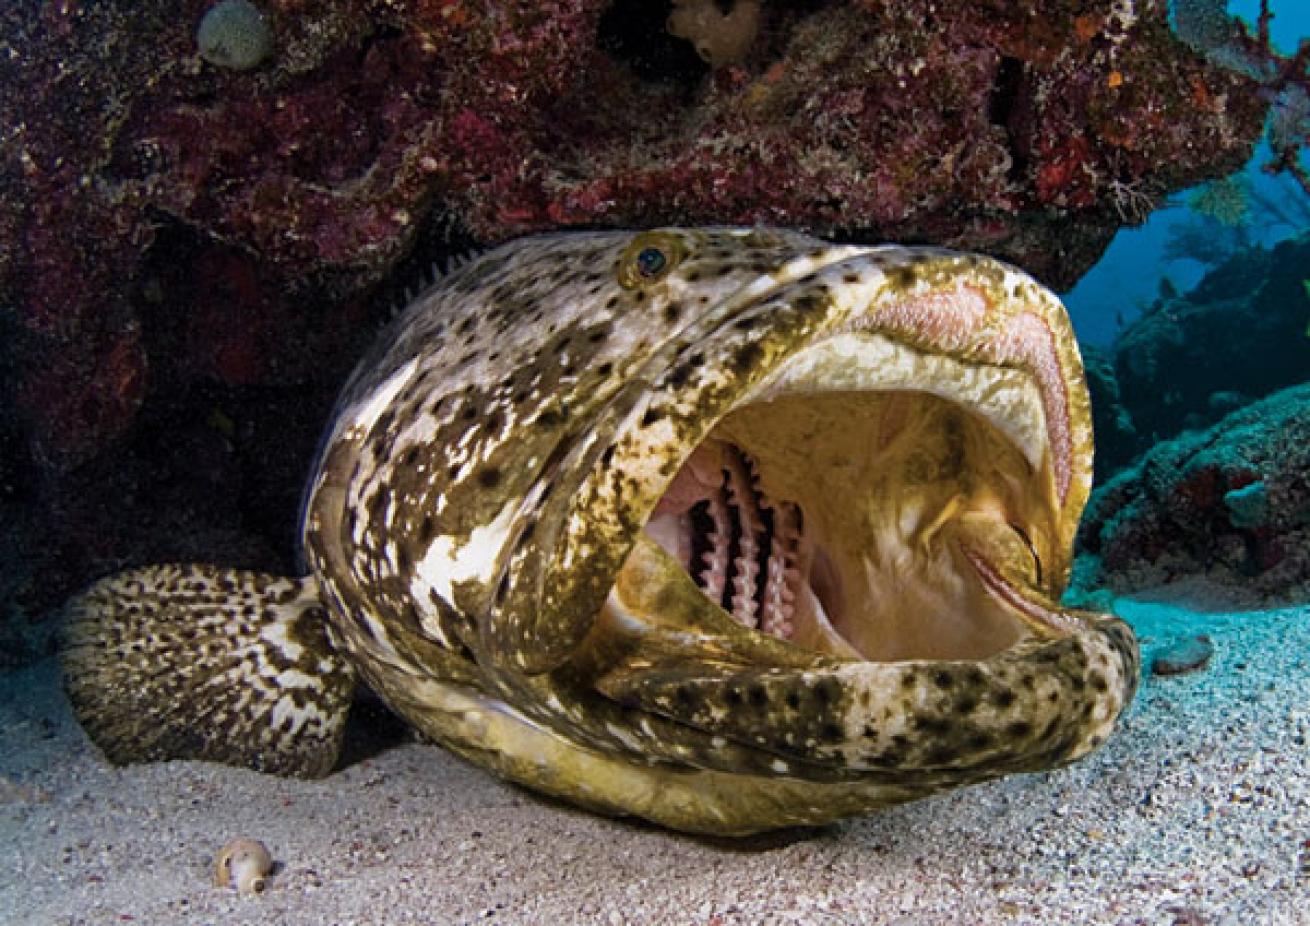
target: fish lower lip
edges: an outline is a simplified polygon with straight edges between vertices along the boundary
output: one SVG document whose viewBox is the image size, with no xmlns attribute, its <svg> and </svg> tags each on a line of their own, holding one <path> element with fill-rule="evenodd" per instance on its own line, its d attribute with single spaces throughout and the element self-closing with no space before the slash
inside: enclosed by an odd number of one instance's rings
<svg viewBox="0 0 1310 926">
<path fill-rule="evenodd" d="M 981 583 L 991 595 L 1024 619 L 1038 636 L 1057 637 L 1076 631 L 1079 627 L 1077 623 L 1059 610 L 1055 609 L 1032 593 L 1024 590 L 1020 584 L 1011 581 L 980 552 L 965 544 L 962 551 L 978 576 Z"/>
</svg>

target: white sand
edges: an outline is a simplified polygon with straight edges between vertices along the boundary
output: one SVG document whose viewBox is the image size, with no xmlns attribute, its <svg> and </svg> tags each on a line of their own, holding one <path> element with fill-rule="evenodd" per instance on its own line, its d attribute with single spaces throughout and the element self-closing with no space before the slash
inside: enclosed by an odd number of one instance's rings
<svg viewBox="0 0 1310 926">
<path fill-rule="evenodd" d="M 891 810 L 829 829 L 733 844 L 701 841 L 551 805 L 489 777 L 432 746 L 401 746 L 319 782 L 289 781 L 205 764 L 180 762 L 118 770 L 106 765 L 73 722 L 50 661 L 0 678 L 0 921 L 38 924 L 133 923 L 386 924 L 451 923 L 907 924 L 1310 924 L 1310 609 L 1200 615 L 1159 605 L 1120 603 L 1143 637 L 1145 655 L 1182 634 L 1207 631 L 1216 643 L 1216 657 L 1202 673 L 1146 681 L 1123 728 L 1100 753 L 1067 770 L 1005 780 Z M 210 886 L 210 858 L 225 841 L 240 834 L 267 842 L 281 866 L 265 895 L 249 900 Z"/>
</svg>

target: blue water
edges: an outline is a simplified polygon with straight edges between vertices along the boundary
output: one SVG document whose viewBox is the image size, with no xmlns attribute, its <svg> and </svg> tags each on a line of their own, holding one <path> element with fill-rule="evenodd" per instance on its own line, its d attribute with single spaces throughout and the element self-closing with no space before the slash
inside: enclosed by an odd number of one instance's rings
<svg viewBox="0 0 1310 926">
<path fill-rule="evenodd" d="M 1105 345 L 1111 343 L 1120 327 L 1138 316 L 1158 295 L 1162 278 L 1167 278 L 1179 292 L 1185 292 L 1203 277 L 1206 267 L 1195 260 L 1169 260 L 1164 251 L 1172 226 L 1196 220 L 1186 205 L 1194 189 L 1175 193 L 1143 226 L 1120 231 L 1100 262 L 1064 297 L 1079 336 L 1086 343 Z M 1272 0 L 1271 39 L 1282 53 L 1294 52 L 1301 40 L 1310 36 L 1310 2 L 1303 0 Z M 1280 200 L 1301 196 L 1289 176 L 1270 177 L 1260 168 L 1269 161 L 1269 148 L 1262 142 L 1242 171 L 1254 190 Z M 1303 229 L 1279 225 L 1249 229 L 1253 243 L 1270 245 Z M 1231 0 L 1228 11 L 1254 24 L 1259 10 L 1259 0 Z M 1310 164 L 1303 151 L 1302 163 Z"/>
</svg>

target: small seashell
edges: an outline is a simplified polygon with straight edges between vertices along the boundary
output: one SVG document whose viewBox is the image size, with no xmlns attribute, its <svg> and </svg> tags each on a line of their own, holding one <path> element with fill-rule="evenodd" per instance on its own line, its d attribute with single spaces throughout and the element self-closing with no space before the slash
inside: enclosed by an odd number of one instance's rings
<svg viewBox="0 0 1310 926">
<path fill-rule="evenodd" d="M 234 886 L 241 896 L 252 896 L 263 892 L 267 885 L 267 877 L 273 866 L 273 860 L 268 850 L 261 841 L 244 838 L 230 840 L 221 850 L 214 861 L 213 884 L 217 887 Z"/>
</svg>

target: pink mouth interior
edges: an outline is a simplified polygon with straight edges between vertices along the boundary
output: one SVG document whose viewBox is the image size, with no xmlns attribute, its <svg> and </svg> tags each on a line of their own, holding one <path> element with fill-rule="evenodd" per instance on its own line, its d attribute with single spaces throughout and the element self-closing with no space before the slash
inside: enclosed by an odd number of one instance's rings
<svg viewBox="0 0 1310 926">
<path fill-rule="evenodd" d="M 770 497 L 761 487 L 755 463 L 743 450 L 723 440 L 703 443 L 685 463 L 653 514 L 646 531 L 681 563 L 704 593 L 742 624 L 787 640 L 792 636 L 796 602 L 804 584 L 810 581 L 816 548 L 805 532 L 804 515 L 798 503 Z"/>
</svg>

